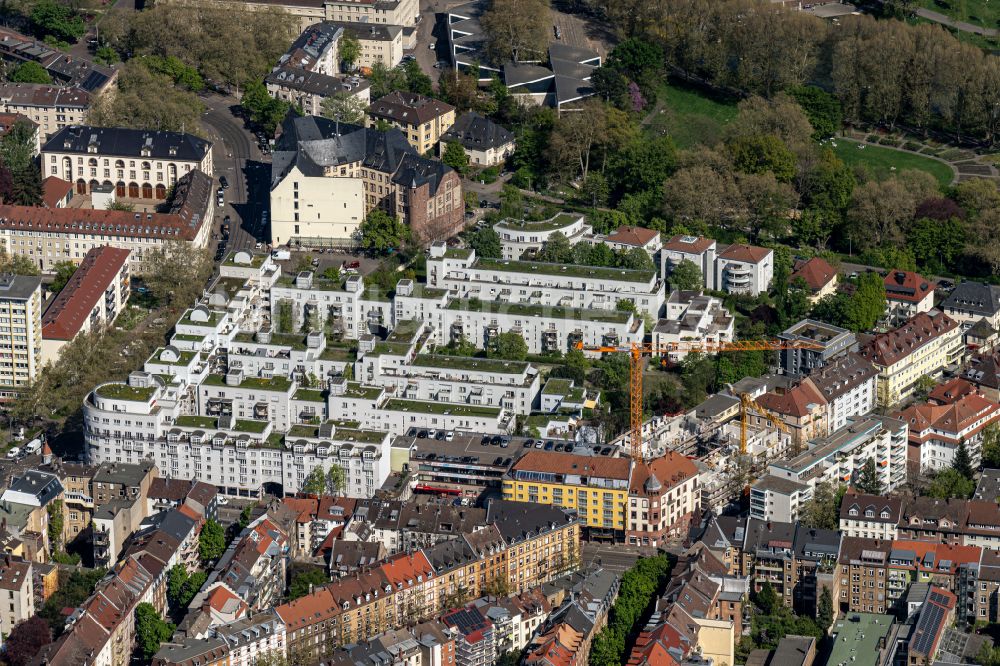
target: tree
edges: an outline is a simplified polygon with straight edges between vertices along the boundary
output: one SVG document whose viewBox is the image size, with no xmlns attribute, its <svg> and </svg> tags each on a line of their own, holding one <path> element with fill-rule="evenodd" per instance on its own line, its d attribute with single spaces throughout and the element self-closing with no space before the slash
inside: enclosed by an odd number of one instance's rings
<svg viewBox="0 0 1000 666">
<path fill-rule="evenodd" d="M 371 85 L 370 96 L 375 99 L 380 98 L 392 92 L 407 89 L 407 85 L 405 73 L 401 70 L 397 68 L 389 68 L 379 59 L 373 63 L 368 79 Z"/>
<path fill-rule="evenodd" d="M 858 489 L 867 494 L 874 495 L 881 495 L 883 489 L 881 479 L 878 472 L 877 465 L 874 459 L 869 457 L 863 465 L 857 484 Z"/>
<path fill-rule="evenodd" d="M 288 600 L 291 601 L 310 594 L 314 588 L 318 588 L 326 585 L 330 582 L 330 578 L 323 569 L 317 568 L 307 570 L 297 573 L 292 577 L 288 592 Z"/>
<path fill-rule="evenodd" d="M 196 68 L 185 63 L 175 56 L 168 56 L 164 57 L 153 55 L 147 55 L 142 58 L 142 63 L 151 71 L 166 75 L 172 79 L 174 84 L 193 92 L 201 92 L 205 86 L 204 81 Z"/>
<path fill-rule="evenodd" d="M 758 174 L 768 172 L 772 173 L 779 182 L 790 182 L 795 174 L 795 156 L 776 135 L 759 135 L 737 137 L 726 144 L 735 168 L 740 171 L 751 174 Z"/>
<path fill-rule="evenodd" d="M 169 75 L 151 71 L 142 60 L 130 60 L 120 67 L 117 88 L 114 95 L 101 95 L 91 109 L 89 120 L 92 124 L 102 126 L 116 126 L 157 131 L 198 132 L 203 105 L 195 93 L 176 87 Z M 148 103 L 155 98 L 156 104 Z"/>
<path fill-rule="evenodd" d="M 333 463 L 327 471 L 325 477 L 325 489 L 329 495 L 337 496 L 342 494 L 346 487 L 346 476 L 343 468 L 338 463 Z"/>
<path fill-rule="evenodd" d="M 0 138 L 0 161 L 10 171 L 10 190 L 0 190 L 6 203 L 28 206 L 36 206 L 41 204 L 42 189 L 40 172 L 34 158 L 35 134 L 35 126 L 29 121 L 20 118 L 10 128 L 6 135 Z M 6 186 L 5 179 L 0 179 L 0 185 Z"/>
<path fill-rule="evenodd" d="M 814 130 L 813 139 L 822 140 L 833 136 L 841 129 L 843 122 L 843 116 L 840 103 L 835 96 L 816 86 L 796 86 L 786 91 L 801 106 Z"/>
<path fill-rule="evenodd" d="M 551 234 L 542 249 L 538 252 L 537 256 L 540 261 L 554 263 L 568 263 L 572 260 L 573 254 L 572 247 L 565 235 L 558 231 Z"/>
<path fill-rule="evenodd" d="M 71 261 L 60 261 L 55 263 L 54 267 L 55 271 L 55 276 L 48 288 L 51 294 L 55 294 L 62 290 L 77 269 L 77 265 Z"/>
<path fill-rule="evenodd" d="M 25 61 L 16 67 L 9 77 L 10 82 L 19 83 L 52 84 L 52 79 L 47 70 L 35 61 Z"/>
<path fill-rule="evenodd" d="M 145 602 L 141 602 L 136 606 L 135 615 L 135 626 L 136 640 L 146 661 L 150 661 L 160 649 L 161 644 L 170 639 L 176 626 L 162 619 L 152 604 Z"/>
<path fill-rule="evenodd" d="M 606 205 L 609 197 L 609 185 L 604 175 L 597 171 L 590 171 L 580 187 L 580 198 L 595 208 Z"/>
<path fill-rule="evenodd" d="M 485 258 L 500 258 L 502 255 L 502 248 L 500 236 L 493 228 L 487 226 L 476 230 L 470 236 L 468 241 L 469 247 L 475 251 L 477 255 Z"/>
<path fill-rule="evenodd" d="M 240 102 L 241 107 L 246 111 L 254 122 L 262 126 L 267 134 L 273 134 L 277 126 L 285 117 L 291 107 L 287 102 L 271 97 L 262 81 L 253 81 L 248 83 L 244 89 Z"/>
<path fill-rule="evenodd" d="M 647 271 L 656 269 L 649 254 L 645 249 L 639 247 L 635 247 L 625 251 L 617 253 L 617 265 L 622 268 L 633 270 L 643 270 Z"/>
<path fill-rule="evenodd" d="M 419 63 L 415 60 L 410 60 L 403 65 L 407 89 L 411 92 L 429 96 L 433 94 L 433 83 L 431 79 L 420 67 Z"/>
<path fill-rule="evenodd" d="M 965 499 L 972 495 L 975 489 L 975 482 L 952 467 L 943 469 L 935 475 L 926 492 L 928 496 L 940 499 L 958 498 Z"/>
<path fill-rule="evenodd" d="M 528 346 L 521 334 L 513 331 L 507 331 L 490 337 L 487 349 L 488 358 L 493 358 L 516 361 L 523 361 L 527 358 L 528 350 Z"/>
<path fill-rule="evenodd" d="M 824 586 L 819 598 L 817 608 L 817 623 L 824 632 L 828 630 L 833 623 L 834 615 L 834 609 L 832 597 L 829 587 Z"/>
<path fill-rule="evenodd" d="M 12 628 L 10 635 L 6 637 L 4 648 L 7 663 L 11 666 L 25 666 L 31 662 L 40 649 L 52 641 L 52 633 L 47 621 L 41 617 L 36 615 L 20 622 Z"/>
<path fill-rule="evenodd" d="M 188 581 L 189 575 L 186 567 L 182 564 L 178 564 L 169 569 L 168 576 L 167 599 L 176 607 L 180 605 L 179 601 L 182 597 L 184 588 Z"/>
<path fill-rule="evenodd" d="M 461 143 L 457 141 L 450 141 L 446 143 L 446 147 L 441 159 L 443 163 L 451 167 L 461 174 L 465 174 L 469 166 L 469 157 Z"/>
<path fill-rule="evenodd" d="M 771 615 L 777 612 L 782 606 L 782 602 L 775 591 L 772 585 L 768 582 L 764 582 L 759 592 L 752 593 L 752 601 L 761 611 L 763 615 Z"/>
<path fill-rule="evenodd" d="M 50 36 L 61 42 L 75 43 L 87 31 L 82 17 L 67 5 L 61 4 L 53 0 L 39 0 L 33 7 L 30 17 L 32 25 L 37 35 L 42 38 Z"/>
<path fill-rule="evenodd" d="M 595 94 L 614 106 L 618 108 L 624 108 L 628 102 L 628 79 L 620 72 L 608 66 L 603 66 L 594 70 L 591 75 L 591 81 Z"/>
<path fill-rule="evenodd" d="M 40 271 L 39 267 L 30 259 L 23 255 L 9 255 L 0 247 L 0 273 L 19 275 L 38 275 Z"/>
<path fill-rule="evenodd" d="M 349 71 L 353 69 L 361 54 L 361 47 L 360 42 L 351 31 L 345 31 L 341 37 L 337 45 L 338 49 L 338 57 L 344 68 Z"/>
<path fill-rule="evenodd" d="M 687 291 L 702 290 L 704 285 L 704 277 L 700 267 L 691 260 L 685 259 L 674 267 L 670 274 L 670 281 L 674 288 Z"/>
<path fill-rule="evenodd" d="M 315 466 L 307 476 L 302 486 L 302 492 L 314 495 L 323 495 L 326 488 L 326 477 L 324 472 L 322 466 Z"/>
<path fill-rule="evenodd" d="M 918 377 L 914 385 L 914 397 L 916 401 L 925 401 L 930 393 L 938 383 L 934 379 L 927 375 L 923 375 Z"/>
<path fill-rule="evenodd" d="M 401 248 L 409 237 L 409 228 L 398 218 L 390 215 L 380 209 L 372 209 L 359 227 L 358 234 L 361 248 L 374 255 L 384 255 Z"/>
<path fill-rule="evenodd" d="M 206 250 L 194 250 L 182 241 L 169 241 L 145 253 L 146 272 L 144 278 L 144 283 L 158 303 L 163 306 L 172 306 L 191 303 L 201 294 L 213 266 L 210 256 Z"/>
<path fill-rule="evenodd" d="M 591 157 L 594 150 L 603 140 L 606 133 L 606 111 L 604 105 L 598 101 L 590 100 L 580 110 L 560 117 L 550 138 L 550 148 L 555 165 L 561 172 L 577 176 L 586 181 L 590 167 Z"/>
<path fill-rule="evenodd" d="M 226 548 L 225 535 L 223 528 L 214 519 L 208 519 L 204 525 L 199 536 L 199 553 L 201 560 L 206 562 L 213 561 L 221 557 Z"/>
<path fill-rule="evenodd" d="M 63 508 L 63 500 L 54 500 L 46 506 L 48 517 L 48 533 L 50 548 L 54 551 L 58 550 L 62 541 L 64 521 Z"/>
<path fill-rule="evenodd" d="M 992 423 L 983 430 L 982 443 L 982 460 L 984 468 L 990 468 L 995 469 L 1000 468 L 1000 428 L 996 423 Z"/>
<path fill-rule="evenodd" d="M 971 458 L 963 438 L 957 447 L 952 467 L 954 470 L 970 481 L 974 479 L 974 470 L 972 465 Z"/>
<path fill-rule="evenodd" d="M 493 63 L 499 65 L 511 60 L 515 62 L 532 60 L 542 56 L 549 40 L 551 23 L 549 4 L 547 0 L 493 0 L 488 10 L 484 12 L 480 20 L 486 42 L 485 47 L 487 57 Z"/>
<path fill-rule="evenodd" d="M 839 507 L 846 488 L 835 489 L 831 483 L 823 481 L 817 484 L 812 497 L 804 506 L 800 519 L 803 525 L 810 528 L 836 530 L 839 524 Z"/>
<path fill-rule="evenodd" d="M 345 123 L 363 126 L 365 122 L 367 107 L 361 99 L 346 92 L 338 92 L 328 97 L 324 98 L 321 104 L 321 113 L 323 117 Z"/>
</svg>

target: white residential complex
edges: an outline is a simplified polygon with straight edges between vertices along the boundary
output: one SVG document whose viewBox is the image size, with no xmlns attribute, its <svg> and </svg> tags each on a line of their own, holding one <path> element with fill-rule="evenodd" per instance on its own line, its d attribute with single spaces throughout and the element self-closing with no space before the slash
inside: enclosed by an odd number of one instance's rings
<svg viewBox="0 0 1000 666">
<path fill-rule="evenodd" d="M 481 345 L 497 331 L 521 331 L 533 351 L 541 350 L 551 336 L 562 350 L 577 338 L 586 343 L 641 339 L 642 323 L 633 313 L 538 306 L 538 312 L 520 314 L 532 306 L 512 304 L 494 313 L 487 303 L 471 308 L 469 302 L 450 298 L 448 292 L 401 279 L 392 297 L 365 285 L 363 276 L 351 276 L 339 284 L 304 272 L 288 280 L 270 258 L 239 251 L 222 264 L 220 276 L 197 305 L 180 316 L 169 344 L 154 351 L 141 371 L 132 373 L 126 381 L 99 385 L 86 397 L 84 415 L 88 458 L 94 462 L 154 462 L 166 478 L 203 479 L 231 496 L 256 496 L 263 492 L 297 492 L 313 468 L 338 466 L 345 471 L 347 496 L 368 498 L 386 481 L 390 470 L 390 441 L 414 428 L 451 432 L 511 433 L 517 415 L 558 411 L 569 419 L 594 397 L 580 390 L 543 399 L 538 369 L 531 363 L 441 355 L 432 348 L 460 332 Z"/>
</svg>

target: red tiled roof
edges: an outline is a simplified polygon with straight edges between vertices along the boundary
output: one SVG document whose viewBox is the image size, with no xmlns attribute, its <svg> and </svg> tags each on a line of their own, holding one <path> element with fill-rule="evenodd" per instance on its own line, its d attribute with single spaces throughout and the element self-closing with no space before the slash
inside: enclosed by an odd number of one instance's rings
<svg viewBox="0 0 1000 666">
<path fill-rule="evenodd" d="M 726 250 L 719 254 L 719 258 L 756 264 L 764 260 L 773 251 L 767 248 L 742 244 L 734 244 L 727 247 Z"/>
<path fill-rule="evenodd" d="M 799 263 L 789 279 L 790 283 L 797 279 L 802 279 L 813 292 L 817 292 L 824 288 L 832 281 L 836 279 L 837 272 L 826 260 L 821 257 L 814 257 L 806 261 Z"/>
<path fill-rule="evenodd" d="M 936 288 L 936 284 L 914 272 L 897 270 L 888 272 L 884 279 L 887 299 L 891 300 L 918 303 Z"/>
<path fill-rule="evenodd" d="M 71 340 L 77 335 L 109 286 L 113 284 L 119 272 L 128 260 L 131 251 L 107 246 L 101 246 L 90 250 L 63 289 L 45 311 L 42 320 L 43 330 L 43 338 L 53 340 Z"/>
<path fill-rule="evenodd" d="M 892 366 L 926 344 L 956 328 L 958 324 L 944 313 L 940 312 L 933 315 L 926 313 L 917 314 L 901 326 L 891 331 L 874 336 L 865 347 L 860 350 L 860 354 L 877 365 L 884 367 Z"/>
<path fill-rule="evenodd" d="M 642 227 L 626 226 L 621 226 L 614 232 L 607 237 L 608 242 L 623 244 L 638 247 L 643 247 L 656 237 L 660 232 Z"/>
<path fill-rule="evenodd" d="M 928 399 L 943 404 L 949 404 L 954 402 L 965 396 L 977 393 L 977 388 L 971 383 L 961 378 L 956 377 L 942 384 L 935 386 L 928 395 Z"/>
<path fill-rule="evenodd" d="M 978 421 L 985 420 L 979 427 L 984 427 L 1000 416 L 1000 406 L 977 393 L 963 397 L 952 403 L 943 405 L 927 404 L 912 405 L 895 416 L 909 425 L 910 440 L 914 442 L 924 441 L 924 431 L 933 430 L 927 437 L 938 439 L 945 437 L 955 439 L 968 428 Z"/>
<path fill-rule="evenodd" d="M 73 184 L 55 176 L 49 176 L 42 181 L 42 197 L 43 205 L 47 208 L 53 209 L 58 207 L 59 202 L 65 198 L 73 188 Z"/>
<path fill-rule="evenodd" d="M 629 476 L 630 460 L 625 458 L 612 458 L 580 455 L 571 453 L 552 452 L 532 450 L 521 457 L 514 465 L 512 469 L 516 471 L 532 471 L 565 474 L 579 474 L 587 476 L 627 480 Z"/>
<path fill-rule="evenodd" d="M 827 401 L 811 382 L 804 382 L 781 394 L 775 393 L 767 393 L 756 399 L 761 407 L 782 416 L 804 417 L 811 413 L 810 405 L 823 406 Z"/>
<path fill-rule="evenodd" d="M 692 254 L 699 254 L 710 248 L 716 241 L 710 238 L 689 236 L 685 235 L 675 235 L 663 245 L 664 249 Z"/>
<path fill-rule="evenodd" d="M 661 485 L 661 494 L 665 493 L 685 480 L 697 475 L 698 471 L 693 461 L 681 454 L 673 451 L 667 451 L 664 455 L 656 458 L 649 462 L 635 465 L 632 472 L 630 483 L 630 492 L 641 494 L 645 493 L 645 485 L 652 472 Z"/>
</svg>

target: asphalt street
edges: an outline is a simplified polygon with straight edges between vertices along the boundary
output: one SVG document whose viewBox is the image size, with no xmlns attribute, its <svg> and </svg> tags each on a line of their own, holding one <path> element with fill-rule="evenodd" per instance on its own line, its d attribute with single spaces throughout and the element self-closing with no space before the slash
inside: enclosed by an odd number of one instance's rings
<svg viewBox="0 0 1000 666">
<path fill-rule="evenodd" d="M 226 214 L 232 218 L 231 233 L 226 250 L 254 249 L 256 242 L 267 242 L 270 233 L 261 220 L 266 207 L 266 195 L 268 188 L 270 165 L 264 162 L 252 135 L 244 128 L 243 121 L 232 113 L 237 107 L 233 98 L 216 95 L 206 95 L 203 100 L 208 110 L 202 118 L 214 144 L 214 164 L 216 177 L 224 175 L 230 184 L 224 193 L 225 205 L 216 211 L 217 229 Z"/>
</svg>

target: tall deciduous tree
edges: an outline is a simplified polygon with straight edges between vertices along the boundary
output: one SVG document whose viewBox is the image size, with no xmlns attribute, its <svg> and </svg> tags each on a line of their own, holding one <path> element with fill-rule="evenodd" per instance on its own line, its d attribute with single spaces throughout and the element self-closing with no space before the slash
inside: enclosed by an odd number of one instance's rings
<svg viewBox="0 0 1000 666">
<path fill-rule="evenodd" d="M 691 291 L 696 290 L 700 291 L 704 285 L 704 277 L 700 267 L 691 260 L 684 259 L 671 271 L 669 279 L 674 288 Z"/>
<path fill-rule="evenodd" d="M 321 112 L 324 117 L 344 123 L 359 125 L 364 125 L 367 111 L 367 106 L 359 98 L 344 92 L 339 92 L 323 99 L 321 103 Z"/>
<path fill-rule="evenodd" d="M 204 525 L 199 536 L 199 555 L 203 561 L 213 561 L 220 557 L 224 553 L 226 545 L 224 530 L 215 520 L 209 519 Z"/>
<path fill-rule="evenodd" d="M 521 334 L 513 331 L 509 331 L 500 333 L 490 338 L 487 348 L 488 357 L 516 361 L 524 361 L 528 353 L 528 346 Z"/>
<path fill-rule="evenodd" d="M 161 644 L 169 640 L 175 629 L 174 625 L 162 619 L 152 604 L 141 601 L 136 607 L 135 614 L 135 626 L 136 640 L 146 661 L 150 661 L 160 649 Z"/>
<path fill-rule="evenodd" d="M 403 222 L 380 209 L 373 209 L 366 217 L 365 221 L 359 226 L 359 244 L 365 251 L 378 255 L 383 255 L 394 249 L 399 249 L 409 239 L 409 229 Z"/>
<path fill-rule="evenodd" d="M 819 598 L 817 608 L 817 623 L 824 632 L 828 630 L 833 623 L 834 615 L 834 609 L 832 596 L 829 587 L 824 586 Z"/>
<path fill-rule="evenodd" d="M 359 59 L 361 54 L 361 47 L 360 42 L 352 32 L 347 29 L 341 37 L 337 45 L 338 51 L 338 57 L 344 68 L 349 71 L 352 70 Z"/>
<path fill-rule="evenodd" d="M 511 60 L 516 62 L 538 58 L 544 54 L 552 24 L 548 0 L 492 0 L 490 7 L 482 16 L 480 21 L 486 40 L 486 52 L 492 62 L 499 65 Z"/>
<path fill-rule="evenodd" d="M 41 648 L 52 641 L 52 633 L 48 623 L 45 619 L 36 615 L 20 622 L 12 628 L 10 635 L 6 637 L 4 648 L 6 660 L 10 666 L 25 666 L 30 663 Z"/>
<path fill-rule="evenodd" d="M 10 81 L 16 83 L 24 83 L 47 84 L 52 83 L 52 79 L 45 68 L 35 61 L 25 61 L 16 67 L 9 77 Z"/>
<path fill-rule="evenodd" d="M 117 91 L 112 95 L 101 95 L 91 109 L 90 122 L 96 125 L 128 127 L 138 129 L 176 131 L 198 133 L 201 113 L 204 107 L 195 93 L 175 87 L 170 76 L 152 71 L 139 60 L 133 60 L 124 64 L 119 71 Z M 149 102 L 155 98 L 155 105 Z"/>
<path fill-rule="evenodd" d="M 451 167 L 463 175 L 469 167 L 469 157 L 462 145 L 456 141 L 448 141 L 440 161 Z"/>
</svg>

